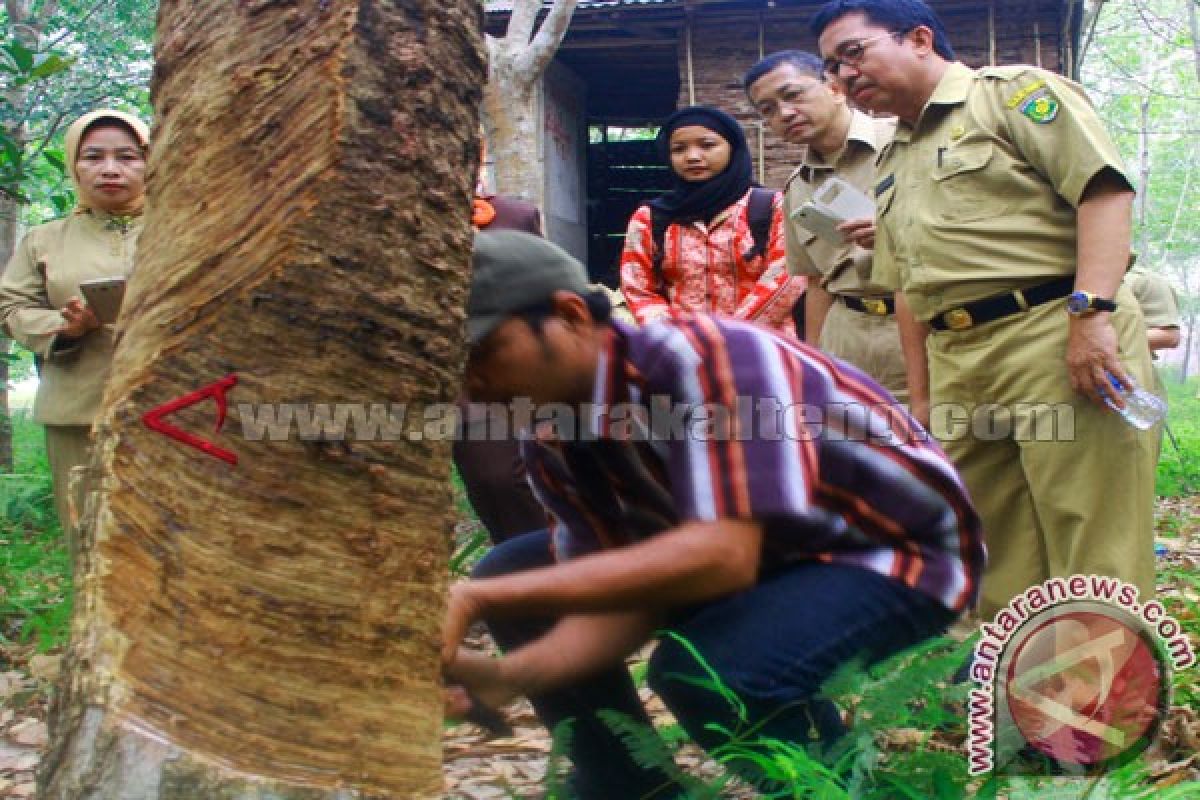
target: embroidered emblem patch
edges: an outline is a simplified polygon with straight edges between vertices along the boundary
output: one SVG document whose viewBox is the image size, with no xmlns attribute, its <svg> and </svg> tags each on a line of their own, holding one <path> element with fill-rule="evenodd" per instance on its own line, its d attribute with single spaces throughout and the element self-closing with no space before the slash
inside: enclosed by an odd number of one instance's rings
<svg viewBox="0 0 1200 800">
<path fill-rule="evenodd" d="M 1055 119 L 1059 110 L 1059 103 L 1047 90 L 1043 89 L 1030 97 L 1021 105 L 1020 110 L 1022 114 L 1034 122 L 1041 124 L 1047 124 Z"/>
<path fill-rule="evenodd" d="M 1046 86 L 1045 80 L 1038 80 L 1022 88 L 1009 98 L 1006 102 L 1007 107 L 1011 109 L 1015 109 L 1028 97 Z"/>
</svg>

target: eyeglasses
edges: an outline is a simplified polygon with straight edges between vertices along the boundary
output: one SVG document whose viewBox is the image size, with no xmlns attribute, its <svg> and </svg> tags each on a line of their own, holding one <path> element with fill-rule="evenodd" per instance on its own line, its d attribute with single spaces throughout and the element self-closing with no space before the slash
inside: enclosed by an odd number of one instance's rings
<svg viewBox="0 0 1200 800">
<path fill-rule="evenodd" d="M 890 31 L 865 39 L 847 42 L 840 46 L 835 56 L 827 58 L 823 61 L 823 68 L 827 74 L 837 77 L 843 65 L 857 67 L 863 63 L 866 55 L 867 46 L 888 37 L 902 37 L 908 31 Z"/>
</svg>

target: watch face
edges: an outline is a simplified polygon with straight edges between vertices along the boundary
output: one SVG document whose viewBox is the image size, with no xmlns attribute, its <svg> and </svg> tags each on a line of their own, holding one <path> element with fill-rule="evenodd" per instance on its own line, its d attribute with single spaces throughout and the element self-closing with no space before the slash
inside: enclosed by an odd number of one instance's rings
<svg viewBox="0 0 1200 800">
<path fill-rule="evenodd" d="M 1067 310 L 1071 313 L 1077 314 L 1086 311 L 1090 306 L 1090 299 L 1086 293 L 1082 292 L 1074 292 L 1067 297 Z"/>
</svg>

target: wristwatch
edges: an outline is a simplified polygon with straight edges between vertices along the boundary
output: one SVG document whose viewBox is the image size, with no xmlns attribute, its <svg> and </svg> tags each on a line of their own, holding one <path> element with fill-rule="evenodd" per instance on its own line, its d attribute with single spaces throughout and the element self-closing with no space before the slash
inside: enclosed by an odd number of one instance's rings
<svg viewBox="0 0 1200 800">
<path fill-rule="evenodd" d="M 1111 312 L 1117 310 L 1117 303 L 1112 300 L 1106 299 L 1085 291 L 1074 291 L 1066 298 L 1066 311 L 1073 316 L 1081 316 L 1091 312 L 1100 311 L 1106 311 Z"/>
</svg>

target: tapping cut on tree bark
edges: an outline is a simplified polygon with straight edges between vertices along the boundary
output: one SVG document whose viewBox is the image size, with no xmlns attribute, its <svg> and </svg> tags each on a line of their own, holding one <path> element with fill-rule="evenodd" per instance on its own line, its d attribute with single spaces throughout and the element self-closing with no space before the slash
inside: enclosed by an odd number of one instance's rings
<svg viewBox="0 0 1200 800">
<path fill-rule="evenodd" d="M 149 172 L 146 226 L 119 324 L 119 341 L 106 397 L 82 520 L 83 542 L 71 647 L 52 713 L 52 742 L 39 780 L 46 800 L 300 799 L 437 796 L 441 789 L 439 639 L 450 527 L 449 442 L 360 435 L 337 441 L 243 435 L 246 416 L 281 404 L 451 403 L 458 394 L 471 234 L 470 201 L 477 160 L 477 111 L 484 74 L 478 0 L 164 0 L 160 5 L 153 94 L 156 116 Z M 216 405 L 198 402 L 173 414 L 168 421 L 237 454 L 236 466 L 147 428 L 142 414 L 230 375 L 229 419 L 215 434 Z"/>
</svg>

